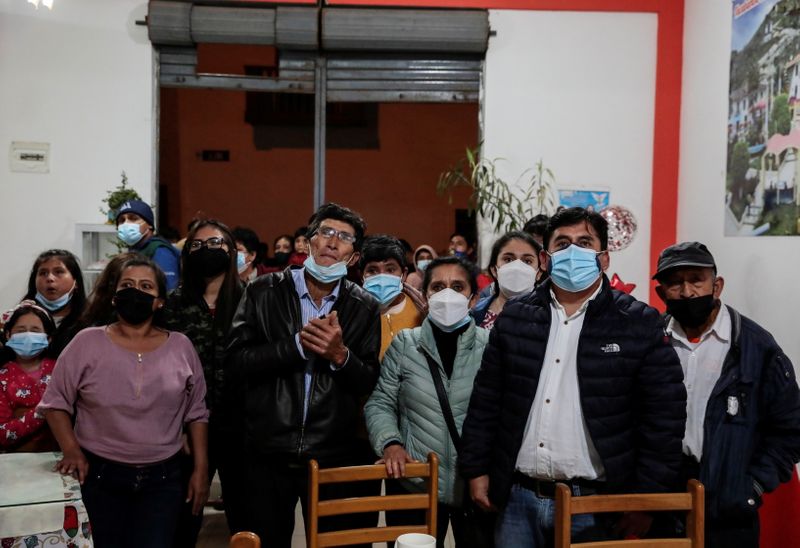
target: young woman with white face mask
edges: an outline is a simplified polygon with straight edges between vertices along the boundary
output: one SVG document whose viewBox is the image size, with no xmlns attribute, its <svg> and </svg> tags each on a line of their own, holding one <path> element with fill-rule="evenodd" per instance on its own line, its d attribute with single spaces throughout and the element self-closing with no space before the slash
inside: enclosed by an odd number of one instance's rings
<svg viewBox="0 0 800 548">
<path fill-rule="evenodd" d="M 439 494 L 437 546 L 442 546 L 450 522 L 453 528 L 456 547 L 461 548 L 474 546 L 491 547 L 491 522 L 485 524 L 486 535 L 481 539 L 473 538 L 476 529 L 467 521 L 479 519 L 474 515 L 467 516 L 464 510 L 464 482 L 457 470 L 457 452 L 437 390 L 437 376 L 456 427 L 462 423 L 467 411 L 472 387 L 488 337 L 488 331 L 476 327 L 468 312 L 478 288 L 474 266 L 461 257 L 449 256 L 433 260 L 425 271 L 423 290 L 429 305 L 428 315 L 420 327 L 402 330 L 394 337 L 382 361 L 378 383 L 365 407 L 365 415 L 371 444 L 385 466 L 390 477 L 397 479 L 404 477 L 405 463 L 425 460 L 428 453 L 434 451 L 439 457 Z M 424 518 L 414 511 L 386 513 L 387 525 L 418 523 Z M 386 494 L 421 491 L 422 486 L 390 480 L 386 482 Z"/>
<path fill-rule="evenodd" d="M 538 261 L 538 255 L 541 247 L 532 236 L 525 232 L 519 231 L 512 231 L 499 238 L 493 246 L 489 264 L 489 273 L 493 280 L 493 289 L 492 294 L 481 299 L 471 312 L 476 324 L 485 329 L 490 330 L 493 326 L 496 319 L 509 299 L 529 293 L 534 287 L 539 278 Z"/>
</svg>

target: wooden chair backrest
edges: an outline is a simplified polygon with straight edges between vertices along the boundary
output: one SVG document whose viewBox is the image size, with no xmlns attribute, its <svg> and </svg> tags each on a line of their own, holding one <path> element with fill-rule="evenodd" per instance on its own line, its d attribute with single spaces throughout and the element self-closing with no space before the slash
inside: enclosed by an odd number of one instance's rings
<svg viewBox="0 0 800 548">
<path fill-rule="evenodd" d="M 257 534 L 250 532 L 238 532 L 231 537 L 229 544 L 229 548 L 261 548 L 261 542 L 259 537 Z"/>
<path fill-rule="evenodd" d="M 309 484 L 307 538 L 307 547 L 312 548 L 319 548 L 377 542 L 393 541 L 403 533 L 424 533 L 436 536 L 436 516 L 438 500 L 438 456 L 431 452 L 426 463 L 408 463 L 405 467 L 406 478 L 423 478 L 427 480 L 427 492 L 396 495 L 353 497 L 355 498 L 319 500 L 319 485 L 372 480 L 389 479 L 384 464 L 320 469 L 316 460 L 309 461 Z M 426 524 L 419 525 L 376 527 L 319 533 L 318 522 L 320 517 L 350 514 L 356 513 L 414 509 L 426 511 Z"/>
<path fill-rule="evenodd" d="M 704 486 L 698 481 L 693 479 L 688 482 L 688 491 L 680 493 L 597 495 L 573 497 L 570 488 L 564 484 L 557 484 L 556 491 L 555 548 L 569 548 L 574 546 L 582 548 L 702 548 L 704 544 Z M 684 511 L 688 512 L 685 538 L 658 539 L 635 539 L 597 542 L 571 543 L 571 523 L 573 515 L 589 513 L 626 512 L 628 511 Z"/>
</svg>

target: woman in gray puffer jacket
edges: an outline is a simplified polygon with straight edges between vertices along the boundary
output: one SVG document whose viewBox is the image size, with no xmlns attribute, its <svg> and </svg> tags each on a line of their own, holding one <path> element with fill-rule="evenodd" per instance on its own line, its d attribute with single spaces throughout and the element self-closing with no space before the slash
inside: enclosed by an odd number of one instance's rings
<svg viewBox="0 0 800 548">
<path fill-rule="evenodd" d="M 449 521 L 452 525 L 457 547 L 471 546 L 473 534 L 466 531 L 465 516 L 462 506 L 464 484 L 458 473 L 457 453 L 440 405 L 428 360 L 432 359 L 442 380 L 459 434 L 466 415 L 474 381 L 488 337 L 488 331 L 476 327 L 467 310 L 478 291 L 474 266 L 459 257 L 442 257 L 434 260 L 426 269 L 422 289 L 429 301 L 429 314 L 420 327 L 403 330 L 395 336 L 382 360 L 380 378 L 365 408 L 366 422 L 372 446 L 387 468 L 389 476 L 396 479 L 404 477 L 405 462 L 424 461 L 431 450 L 439 456 L 439 502 L 437 526 L 437 546 L 442 546 Z M 387 525 L 395 525 L 424 522 L 422 512 L 404 511 L 386 514 Z M 386 481 L 387 494 L 424 491 L 421 481 Z"/>
</svg>

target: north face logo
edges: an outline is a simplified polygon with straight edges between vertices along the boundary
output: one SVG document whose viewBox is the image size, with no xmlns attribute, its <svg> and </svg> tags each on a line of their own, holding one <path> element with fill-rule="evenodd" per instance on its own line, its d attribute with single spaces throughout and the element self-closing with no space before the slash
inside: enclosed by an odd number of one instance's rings
<svg viewBox="0 0 800 548">
<path fill-rule="evenodd" d="M 601 347 L 601 350 L 605 353 L 619 353 L 621 350 L 619 345 L 615 343 L 610 343 Z"/>
</svg>

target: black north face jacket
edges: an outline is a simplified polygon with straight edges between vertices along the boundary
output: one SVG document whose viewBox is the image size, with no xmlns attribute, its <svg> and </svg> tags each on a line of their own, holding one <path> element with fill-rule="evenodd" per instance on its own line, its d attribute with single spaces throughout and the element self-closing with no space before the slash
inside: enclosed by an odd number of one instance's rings
<svg viewBox="0 0 800 548">
<path fill-rule="evenodd" d="M 590 436 L 605 468 L 608 492 L 656 492 L 674 490 L 680 467 L 686 416 L 686 392 L 680 363 L 665 334 L 664 323 L 658 311 L 626 294 L 611 289 L 605 276 L 601 291 L 588 306 L 579 341 L 577 364 L 581 405 Z M 490 501 L 501 509 L 506 504 L 527 421 L 537 388 L 550 330 L 551 281 L 547 281 L 530 294 L 508 303 L 495 324 L 476 379 L 464 428 L 460 467 L 465 477 L 472 478 L 487 474 L 490 478 Z"/>
</svg>

